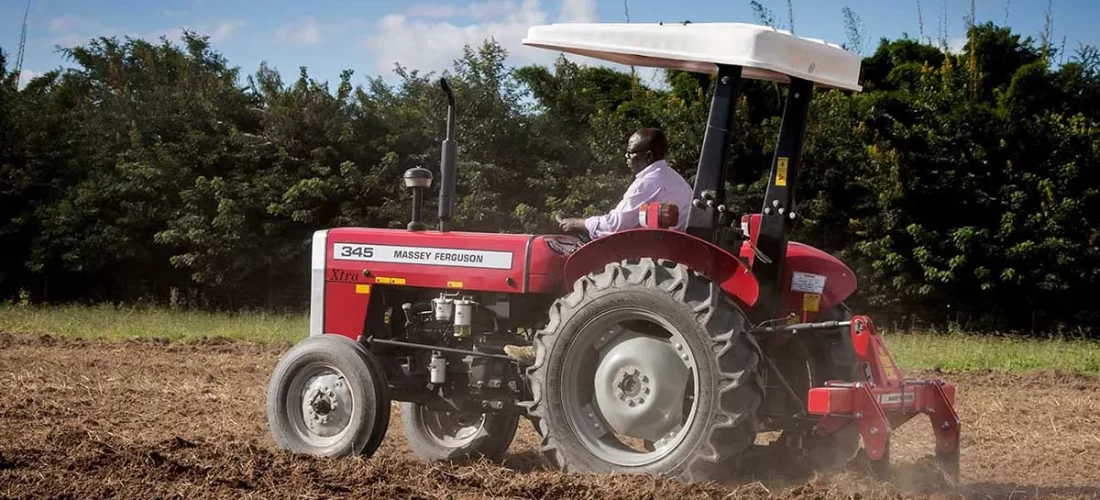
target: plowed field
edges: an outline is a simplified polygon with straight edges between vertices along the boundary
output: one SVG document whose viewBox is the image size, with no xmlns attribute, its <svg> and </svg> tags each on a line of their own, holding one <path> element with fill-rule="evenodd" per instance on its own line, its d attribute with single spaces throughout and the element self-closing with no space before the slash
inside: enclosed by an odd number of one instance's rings
<svg viewBox="0 0 1100 500">
<path fill-rule="evenodd" d="M 535 434 L 525 420 L 505 465 L 431 466 L 412 456 L 402 436 L 396 406 L 388 435 L 379 453 L 371 459 L 320 460 L 277 452 L 267 432 L 264 413 L 267 379 L 284 346 L 264 346 L 224 341 L 95 343 L 36 336 L 0 334 L 0 498 L 240 498 L 244 497 L 485 498 L 846 498 L 966 497 L 971 498 L 1100 498 L 1100 378 L 1051 374 L 965 373 L 947 377 L 959 386 L 959 410 L 963 418 L 962 485 L 954 490 L 937 482 L 924 460 L 933 443 L 926 423 L 914 421 L 899 432 L 893 450 L 894 484 L 876 482 L 862 474 L 858 463 L 842 474 L 793 480 L 772 477 L 738 485 L 687 485 L 661 479 L 640 477 L 567 475 L 548 469 L 538 453 Z"/>
</svg>

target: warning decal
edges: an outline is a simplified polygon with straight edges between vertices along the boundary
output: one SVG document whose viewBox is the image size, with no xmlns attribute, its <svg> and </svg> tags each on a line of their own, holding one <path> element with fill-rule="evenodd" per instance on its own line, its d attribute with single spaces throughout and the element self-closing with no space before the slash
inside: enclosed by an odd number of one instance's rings
<svg viewBox="0 0 1100 500">
<path fill-rule="evenodd" d="M 333 259 L 346 260 L 429 265 L 438 266 L 497 269 L 511 269 L 513 257 L 512 252 L 444 248 L 415 247 L 342 243 L 335 243 L 333 247 Z"/>
<path fill-rule="evenodd" d="M 808 312 L 819 312 L 820 306 L 820 300 L 821 296 L 817 294 L 807 293 L 803 295 L 803 311 Z"/>
<path fill-rule="evenodd" d="M 781 187 L 785 187 L 787 183 L 788 166 L 789 160 L 787 157 L 778 157 L 776 167 L 775 185 Z"/>
<path fill-rule="evenodd" d="M 791 286 L 791 290 L 797 292 L 817 294 L 823 294 L 826 281 L 826 277 L 823 275 L 794 271 L 792 277 Z"/>
</svg>

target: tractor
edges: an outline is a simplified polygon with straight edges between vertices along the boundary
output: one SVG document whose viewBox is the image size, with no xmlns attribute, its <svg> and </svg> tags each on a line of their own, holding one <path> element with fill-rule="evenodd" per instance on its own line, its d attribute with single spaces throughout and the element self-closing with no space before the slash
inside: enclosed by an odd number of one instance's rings
<svg viewBox="0 0 1100 500">
<path fill-rule="evenodd" d="M 503 460 L 522 419 L 528 419 L 541 438 L 541 450 L 552 464 L 569 472 L 659 474 L 687 481 L 718 481 L 734 476 L 761 446 L 783 450 L 785 456 L 816 469 L 837 469 L 862 452 L 875 473 L 888 474 L 890 439 L 895 429 L 920 413 L 928 416 L 935 434 L 935 458 L 947 475 L 958 480 L 960 420 L 954 408 L 955 387 L 946 381 L 908 378 L 901 373 L 867 315 L 854 314 L 845 303 L 857 287 L 852 270 L 832 255 L 788 237 L 801 216 L 795 199 L 809 107 L 815 87 L 858 92 L 859 57 L 835 45 L 763 26 L 737 23 L 620 24 L 577 23 L 531 26 L 523 44 L 626 65 L 676 69 L 713 75 L 714 87 L 689 207 L 655 202 L 639 207 L 640 226 L 595 239 L 575 234 L 501 234 L 452 230 L 456 185 L 455 97 L 444 78 L 439 83 L 448 100 L 446 134 L 442 144 L 437 228 L 430 228 L 423 218 L 424 197 L 433 184 L 434 172 L 418 166 L 402 176 L 412 198 L 411 220 L 405 228 L 340 227 L 315 231 L 312 241 L 309 335 L 282 355 L 269 381 L 267 417 L 276 446 L 289 452 L 323 457 L 372 456 L 386 435 L 393 402 L 399 402 L 402 427 L 412 451 L 426 461 Z M 726 205 L 726 165 L 740 83 L 749 78 L 789 85 L 761 213 L 736 215 Z M 680 213 L 687 210 L 687 229 L 673 229 Z M 775 439 L 765 446 L 757 443 L 764 432 Z M 532 357 L 515 356 L 515 349 L 533 350 Z"/>
</svg>

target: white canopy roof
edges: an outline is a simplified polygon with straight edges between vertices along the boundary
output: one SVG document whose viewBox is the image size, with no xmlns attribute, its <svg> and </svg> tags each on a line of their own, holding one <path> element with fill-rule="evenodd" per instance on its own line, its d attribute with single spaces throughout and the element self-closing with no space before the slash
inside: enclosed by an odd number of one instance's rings
<svg viewBox="0 0 1100 500">
<path fill-rule="evenodd" d="M 810 80 L 821 86 L 861 91 L 858 81 L 861 60 L 859 56 L 825 41 L 792 36 L 790 32 L 752 24 L 734 23 L 619 24 L 609 23 L 565 23 L 530 27 L 523 43 L 530 46 L 556 50 L 628 65 L 665 68 L 715 74 L 718 64 L 743 66 L 743 78 L 789 82 L 789 76 Z"/>
</svg>

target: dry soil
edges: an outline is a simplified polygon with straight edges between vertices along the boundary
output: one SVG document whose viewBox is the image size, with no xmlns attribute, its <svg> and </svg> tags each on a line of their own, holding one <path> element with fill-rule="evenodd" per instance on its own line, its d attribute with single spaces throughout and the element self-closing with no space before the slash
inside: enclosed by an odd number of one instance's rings
<svg viewBox="0 0 1100 500">
<path fill-rule="evenodd" d="M 962 447 L 962 484 L 954 488 L 941 484 L 926 461 L 933 440 L 927 423 L 915 421 L 900 429 L 893 446 L 893 483 L 878 482 L 867 477 L 858 461 L 841 474 L 798 479 L 763 477 L 734 485 L 692 485 L 651 477 L 568 475 L 549 469 L 538 452 L 536 435 L 525 420 L 504 464 L 430 465 L 412 455 L 402 435 L 396 405 L 386 440 L 374 458 L 324 460 L 290 455 L 276 450 L 265 426 L 265 398 L 268 376 L 285 347 L 210 340 L 186 343 L 148 341 L 103 343 L 0 333 L 0 498 L 282 498 L 362 497 L 367 498 L 810 498 L 1100 498 L 1100 377 L 1045 373 L 1013 374 L 985 372 L 946 375 L 959 386 L 959 410 L 964 421 Z"/>
</svg>

